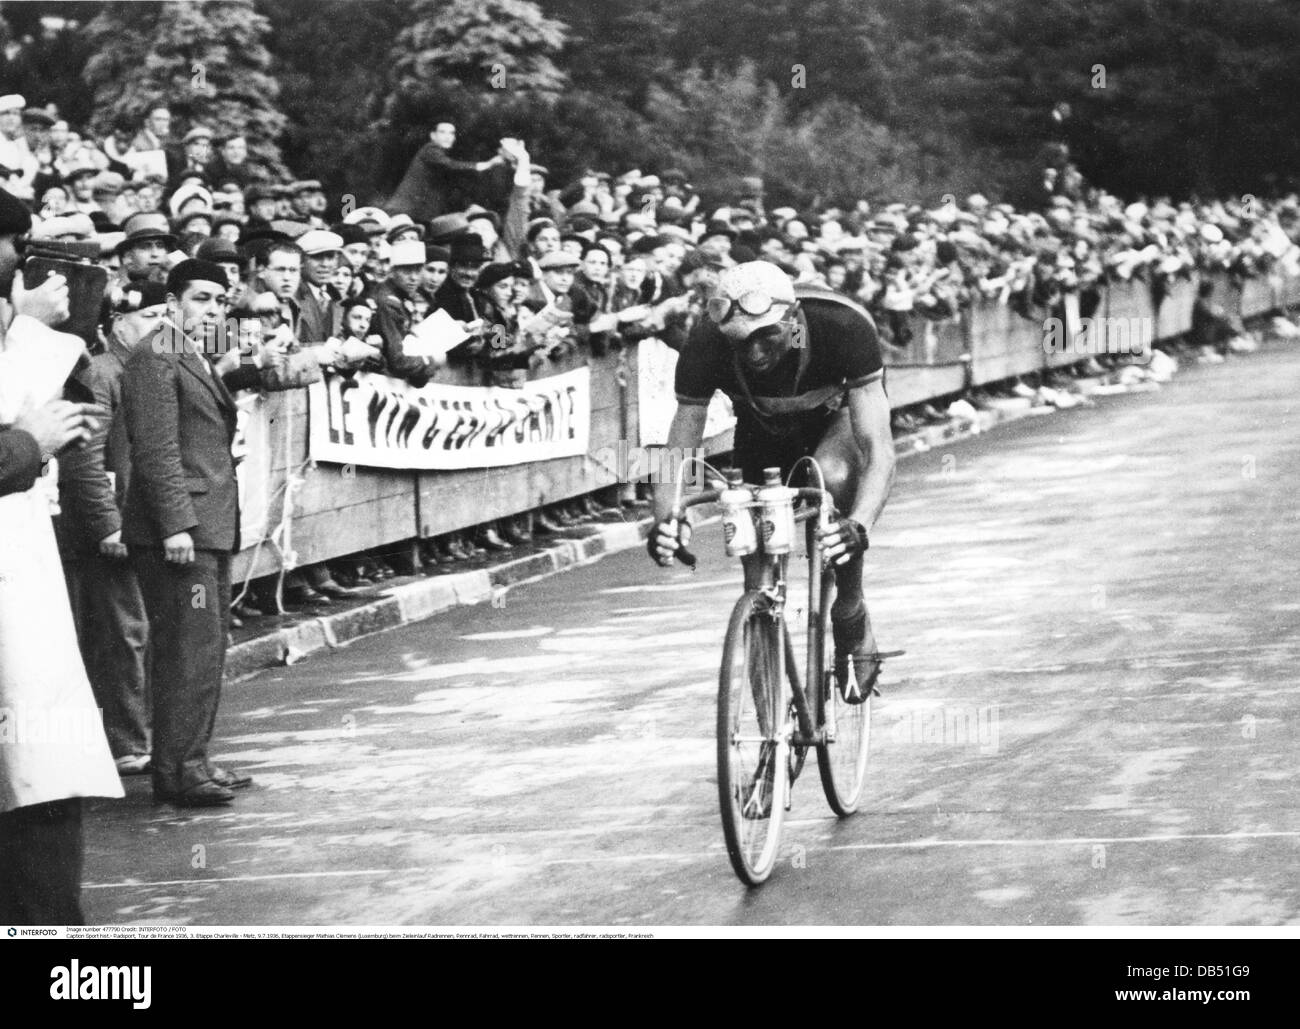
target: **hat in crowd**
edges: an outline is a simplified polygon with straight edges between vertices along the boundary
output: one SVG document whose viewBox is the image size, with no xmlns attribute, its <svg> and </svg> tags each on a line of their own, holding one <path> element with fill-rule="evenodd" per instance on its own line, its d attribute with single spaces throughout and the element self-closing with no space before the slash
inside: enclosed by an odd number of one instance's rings
<svg viewBox="0 0 1300 1029">
<path fill-rule="evenodd" d="M 580 259 L 568 251 L 558 250 L 546 254 L 538 261 L 538 265 L 543 271 L 556 269 L 571 268 L 577 268 L 580 264 Z"/>
<path fill-rule="evenodd" d="M 576 203 L 568 209 L 567 213 L 569 218 L 581 217 L 594 218 L 599 216 L 600 212 L 599 206 L 593 203 L 584 200 Z"/>
<path fill-rule="evenodd" d="M 662 225 L 659 230 L 661 236 L 668 237 L 672 239 L 687 243 L 692 243 L 693 239 L 689 231 L 682 227 L 677 225 Z"/>
<path fill-rule="evenodd" d="M 684 184 L 687 179 L 687 175 L 683 170 L 676 168 L 671 168 L 662 172 L 661 177 L 665 183 L 678 184 Z"/>
<path fill-rule="evenodd" d="M 427 235 L 425 227 L 415 222 L 408 213 L 400 213 L 392 217 L 387 227 L 386 234 L 390 242 L 397 233 L 413 229 L 421 240 Z"/>
<path fill-rule="evenodd" d="M 426 247 L 424 243 L 418 240 L 403 240 L 391 245 L 391 262 L 393 267 L 423 266 L 426 262 Z"/>
<path fill-rule="evenodd" d="M 26 106 L 26 100 L 22 95 L 14 94 L 0 96 L 0 112 L 15 110 L 23 110 Z"/>
<path fill-rule="evenodd" d="M 306 192 L 318 192 L 322 191 L 322 186 L 319 180 L 311 179 L 294 181 L 289 188 L 290 195 L 296 196 Z"/>
<path fill-rule="evenodd" d="M 93 185 L 92 194 L 96 200 L 112 198 L 120 195 L 125 187 L 125 178 L 118 173 L 110 171 L 102 171 L 97 176 Z"/>
<path fill-rule="evenodd" d="M 243 232 L 241 239 L 241 246 L 248 247 L 254 244 L 273 242 L 289 241 L 293 238 L 288 234 L 268 225 Z"/>
<path fill-rule="evenodd" d="M 69 185 L 81 178 L 86 177 L 92 177 L 99 174 L 99 169 L 91 165 L 79 165 L 69 170 L 63 177 L 63 182 Z"/>
<path fill-rule="evenodd" d="M 124 238 L 117 244 L 116 251 L 119 255 L 138 243 L 153 240 L 161 241 L 168 250 L 176 247 L 176 237 L 172 234 L 170 225 L 165 215 L 159 212 L 140 212 L 129 217 L 123 225 Z"/>
<path fill-rule="evenodd" d="M 216 263 L 223 262 L 240 262 L 241 258 L 238 248 L 228 240 L 221 237 L 212 237 L 201 242 L 195 252 L 195 258 Z"/>
<path fill-rule="evenodd" d="M 168 290 L 163 283 L 151 280 L 134 280 L 125 288 L 114 292 L 110 298 L 110 308 L 113 314 L 126 314 L 165 304 Z"/>
<path fill-rule="evenodd" d="M 772 218 L 776 221 L 787 221 L 797 217 L 797 212 L 795 208 L 786 206 L 774 209 L 771 213 Z"/>
<path fill-rule="evenodd" d="M 224 270 L 218 265 L 209 261 L 197 259 L 187 259 L 181 261 L 169 272 L 166 283 L 166 293 L 179 296 L 188 284 L 195 281 L 218 283 L 223 289 L 227 287 L 228 279 Z"/>
<path fill-rule="evenodd" d="M 365 307 L 373 311 L 377 310 L 377 306 L 376 302 L 373 298 L 366 296 L 355 296 L 342 301 L 341 308 L 344 313 L 356 307 Z"/>
<path fill-rule="evenodd" d="M 686 274 L 705 267 L 720 269 L 727 267 L 728 262 L 724 254 L 715 247 L 708 245 L 701 245 L 686 255 L 681 265 L 681 273 Z"/>
<path fill-rule="evenodd" d="M 263 183 L 249 185 L 244 191 L 244 198 L 246 203 L 250 205 L 261 200 L 272 199 L 278 199 L 279 191 L 277 187 Z"/>
<path fill-rule="evenodd" d="M 32 224 L 32 218 L 29 209 L 19 200 L 6 190 L 0 188 L 0 236 L 9 235 L 20 235 L 28 232 Z"/>
<path fill-rule="evenodd" d="M 311 226 L 306 223 L 288 219 L 275 219 L 270 224 L 271 228 L 278 231 L 291 240 L 297 240 L 310 230 Z"/>
<path fill-rule="evenodd" d="M 480 272 L 475 285 L 481 289 L 487 289 L 506 279 L 515 277 L 518 272 L 516 262 L 497 262 L 485 266 Z"/>
<path fill-rule="evenodd" d="M 212 195 L 208 189 L 199 183 L 191 181 L 179 187 L 173 194 L 168 203 L 169 208 L 173 217 L 179 217 L 183 206 L 192 200 L 197 199 L 201 201 L 204 208 L 210 209 L 212 205 Z"/>
<path fill-rule="evenodd" d="M 344 245 L 342 237 L 335 233 L 327 230 L 311 229 L 297 238 L 296 242 L 305 254 L 310 256 L 340 252 Z"/>
<path fill-rule="evenodd" d="M 212 140 L 213 136 L 213 132 L 208 128 L 200 125 L 192 128 L 184 134 L 182 142 L 185 144 L 202 139 Z"/>
<path fill-rule="evenodd" d="M 463 212 L 468 223 L 477 220 L 488 220 L 493 226 L 495 231 L 500 232 L 502 224 L 500 216 L 495 212 L 482 207 L 478 205 L 473 205 Z"/>
<path fill-rule="evenodd" d="M 189 223 L 196 219 L 207 219 L 210 228 L 215 213 L 210 209 L 206 208 L 197 208 L 185 212 L 173 222 L 175 231 L 179 233 L 185 231 Z"/>
<path fill-rule="evenodd" d="M 465 235 L 469 232 L 469 222 L 464 213 L 454 213 L 436 217 L 430 221 L 428 234 L 426 238 L 429 242 L 446 243 Z"/>
<path fill-rule="evenodd" d="M 526 233 L 526 238 L 531 243 L 541 231 L 546 228 L 558 228 L 554 220 L 547 217 L 537 217 L 528 222 Z"/>
<path fill-rule="evenodd" d="M 436 262 L 450 263 L 451 257 L 451 252 L 448 246 L 437 244 L 425 244 L 425 264 Z"/>
<path fill-rule="evenodd" d="M 379 231 L 385 231 L 390 223 L 390 218 L 384 211 L 377 207 L 362 207 L 354 210 L 343 218 L 345 224 L 361 224 L 368 221 L 372 222 L 377 226 Z"/>
<path fill-rule="evenodd" d="M 642 176 L 640 169 L 633 168 L 617 177 L 617 182 L 631 185 L 638 182 Z"/>
<path fill-rule="evenodd" d="M 359 225 L 340 222 L 330 226 L 330 231 L 339 236 L 342 240 L 344 246 L 360 243 L 369 245 L 370 237 Z"/>
<path fill-rule="evenodd" d="M 40 125 L 46 127 L 52 127 L 55 123 L 55 118 L 45 110 L 40 108 L 26 108 L 23 112 L 23 123 L 33 125 Z"/>
<path fill-rule="evenodd" d="M 481 264 L 489 259 L 481 239 L 473 235 L 469 235 L 452 240 L 450 247 L 450 260 L 452 264 Z"/>
<path fill-rule="evenodd" d="M 95 227 L 91 218 L 85 213 L 70 213 L 60 216 L 47 218 L 32 227 L 28 237 L 34 240 L 56 240 L 68 237 L 79 239 L 87 239 L 95 235 Z"/>
<path fill-rule="evenodd" d="M 702 239 L 717 235 L 723 235 L 733 240 L 736 236 L 736 230 L 726 221 L 718 219 L 713 219 L 707 223 L 702 235 Z"/>
</svg>

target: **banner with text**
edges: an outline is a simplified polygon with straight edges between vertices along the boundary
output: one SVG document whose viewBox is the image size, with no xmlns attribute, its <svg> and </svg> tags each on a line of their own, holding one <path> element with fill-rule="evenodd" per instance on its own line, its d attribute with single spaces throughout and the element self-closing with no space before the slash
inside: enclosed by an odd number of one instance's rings
<svg viewBox="0 0 1300 1029">
<path fill-rule="evenodd" d="M 347 376 L 330 373 L 309 388 L 309 435 L 311 460 L 395 469 L 442 470 L 503 466 L 586 454 L 590 427 L 590 369 L 584 368 L 529 382 L 522 388 L 471 387 L 434 383 L 417 388 L 402 380 L 368 372 Z"/>
</svg>

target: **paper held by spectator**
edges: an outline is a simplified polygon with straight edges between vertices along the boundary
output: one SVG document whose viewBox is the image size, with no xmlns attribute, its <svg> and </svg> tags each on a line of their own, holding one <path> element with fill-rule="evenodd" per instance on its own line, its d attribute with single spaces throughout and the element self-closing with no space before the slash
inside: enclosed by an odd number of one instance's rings
<svg viewBox="0 0 1300 1029">
<path fill-rule="evenodd" d="M 444 358 L 448 352 L 469 338 L 468 334 L 462 329 L 460 324 L 443 309 L 438 309 L 412 328 L 404 344 L 405 354 L 436 359 Z"/>
<path fill-rule="evenodd" d="M 63 384 L 75 367 L 86 346 L 79 337 L 54 330 L 29 317 L 15 318 L 0 351 L 0 425 L 12 422 L 26 407 L 39 407 L 60 396 Z"/>
</svg>

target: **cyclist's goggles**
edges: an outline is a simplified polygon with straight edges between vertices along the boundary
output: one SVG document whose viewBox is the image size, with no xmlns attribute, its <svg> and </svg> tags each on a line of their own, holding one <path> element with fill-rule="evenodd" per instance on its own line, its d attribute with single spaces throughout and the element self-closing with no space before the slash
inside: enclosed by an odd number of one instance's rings
<svg viewBox="0 0 1300 1029">
<path fill-rule="evenodd" d="M 748 316 L 755 317 L 767 314 L 777 303 L 786 304 L 786 301 L 777 301 L 764 292 L 755 290 L 747 292 L 735 299 L 721 296 L 713 297 L 707 301 L 706 310 L 709 317 L 718 325 L 724 324 L 732 318 L 738 310 Z"/>
</svg>

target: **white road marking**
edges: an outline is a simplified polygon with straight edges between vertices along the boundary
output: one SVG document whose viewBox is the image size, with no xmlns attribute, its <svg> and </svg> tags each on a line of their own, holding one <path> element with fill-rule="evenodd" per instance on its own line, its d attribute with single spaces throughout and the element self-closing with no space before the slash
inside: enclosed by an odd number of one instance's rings
<svg viewBox="0 0 1300 1029">
<path fill-rule="evenodd" d="M 846 852 L 876 850 L 920 850 L 936 848 L 991 847 L 1081 846 L 1103 844 L 1132 844 L 1178 842 L 1199 840 L 1222 841 L 1261 839 L 1300 839 L 1300 831 L 1285 831 L 1179 834 L 1130 837 L 1111 836 L 1033 839 L 1002 839 L 922 840 L 886 843 L 839 844 L 817 849 L 824 852 Z M 393 875 L 432 874 L 432 869 L 421 867 L 290 873 L 177 880 L 84 884 L 83 889 L 127 889 L 233 883 L 375 875 Z M 545 859 L 535 863 L 545 866 L 664 862 L 685 863 L 706 858 L 713 861 L 722 847 L 720 839 L 717 844 L 699 852 L 669 852 Z"/>
</svg>

